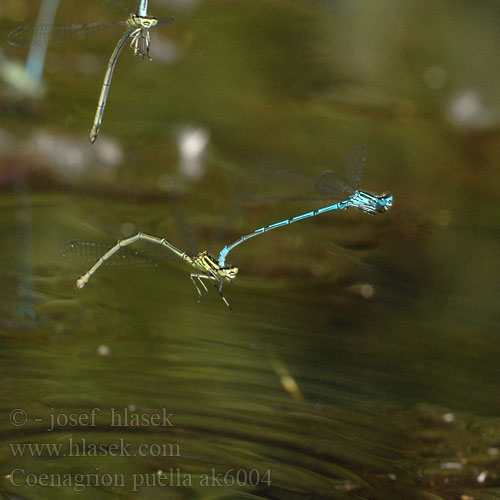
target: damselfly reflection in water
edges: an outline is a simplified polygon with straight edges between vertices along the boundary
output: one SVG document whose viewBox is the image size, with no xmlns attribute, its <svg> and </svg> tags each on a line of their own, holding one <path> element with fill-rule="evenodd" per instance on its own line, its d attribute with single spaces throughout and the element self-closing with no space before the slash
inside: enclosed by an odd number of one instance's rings
<svg viewBox="0 0 500 500">
<path fill-rule="evenodd" d="M 65 24 L 22 26 L 11 32 L 8 36 L 8 41 L 12 44 L 18 46 L 35 45 L 50 37 L 57 42 L 73 41 L 87 37 L 95 32 L 114 27 L 126 27 L 126 31 L 118 41 L 109 60 L 100 94 L 95 117 L 89 137 L 92 144 L 97 138 L 101 125 L 113 73 L 117 60 L 125 44 L 130 40 L 130 46 L 133 50 L 135 56 L 139 55 L 149 60 L 150 38 L 149 30 L 158 25 L 162 25 L 172 22 L 174 18 L 160 19 L 147 15 L 147 8 L 148 0 L 141 0 L 135 12 L 130 14 L 127 20 L 112 22 L 98 22 L 86 24 Z"/>
<path fill-rule="evenodd" d="M 238 272 L 238 267 L 231 265 L 226 265 L 225 260 L 229 252 L 238 245 L 251 238 L 277 228 L 285 226 L 301 220 L 335 210 L 344 210 L 350 207 L 355 207 L 366 213 L 373 215 L 386 212 L 392 206 L 393 196 L 388 194 L 374 195 L 358 189 L 365 164 L 366 154 L 366 145 L 356 146 L 349 154 L 345 163 L 346 177 L 354 187 L 350 186 L 332 171 L 326 171 L 319 178 L 316 184 L 318 190 L 332 198 L 345 198 L 340 202 L 275 223 L 258 229 L 240 238 L 222 249 L 217 259 L 206 251 L 195 255 L 191 255 L 174 245 L 166 239 L 140 232 L 133 236 L 119 241 L 99 258 L 92 267 L 77 280 L 77 287 L 82 289 L 97 270 L 123 248 L 138 241 L 146 241 L 164 247 L 195 269 L 190 275 L 192 281 L 198 293 L 198 302 L 202 295 L 199 285 L 208 293 L 204 280 L 211 281 L 217 289 L 220 296 L 224 303 L 230 308 L 229 304 L 223 294 L 223 287 L 224 281 L 233 282 Z"/>
</svg>

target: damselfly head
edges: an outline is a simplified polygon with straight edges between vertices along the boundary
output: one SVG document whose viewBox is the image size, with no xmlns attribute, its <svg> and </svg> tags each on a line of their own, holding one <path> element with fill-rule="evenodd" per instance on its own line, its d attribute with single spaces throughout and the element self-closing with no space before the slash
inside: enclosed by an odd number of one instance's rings
<svg viewBox="0 0 500 500">
<path fill-rule="evenodd" d="M 377 204 L 377 212 L 379 213 L 383 213 L 390 209 L 391 208 L 393 204 L 393 195 L 385 193 L 378 197 Z"/>
<path fill-rule="evenodd" d="M 225 267 L 220 268 L 219 273 L 221 276 L 229 280 L 234 280 L 238 272 L 238 267 L 234 266 L 227 266 Z"/>
<path fill-rule="evenodd" d="M 149 29 L 152 27 L 156 26 L 158 23 L 158 19 L 154 17 L 150 16 L 139 16 L 135 14 L 131 14 L 130 18 L 129 19 L 129 24 L 133 26 L 147 28 L 145 29 Z"/>
</svg>

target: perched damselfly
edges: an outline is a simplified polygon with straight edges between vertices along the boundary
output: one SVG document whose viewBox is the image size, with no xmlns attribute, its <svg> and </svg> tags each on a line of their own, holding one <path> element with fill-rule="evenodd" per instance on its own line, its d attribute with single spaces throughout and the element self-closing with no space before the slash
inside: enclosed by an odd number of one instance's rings
<svg viewBox="0 0 500 500">
<path fill-rule="evenodd" d="M 89 136 L 91 143 L 95 142 L 99 132 L 115 65 L 120 54 L 127 41 L 131 41 L 130 45 L 135 55 L 139 55 L 149 60 L 150 38 L 149 30 L 157 25 L 171 23 L 174 18 L 160 19 L 147 15 L 147 0 L 141 0 L 135 13 L 131 13 L 126 21 L 104 22 L 98 22 L 86 24 L 63 24 L 23 26 L 17 28 L 8 35 L 8 41 L 12 44 L 18 46 L 29 46 L 36 45 L 50 38 L 58 42 L 72 41 L 85 38 L 97 31 L 119 26 L 125 27 L 126 31 L 118 41 L 109 60 L 98 102 L 95 118 Z"/>
</svg>

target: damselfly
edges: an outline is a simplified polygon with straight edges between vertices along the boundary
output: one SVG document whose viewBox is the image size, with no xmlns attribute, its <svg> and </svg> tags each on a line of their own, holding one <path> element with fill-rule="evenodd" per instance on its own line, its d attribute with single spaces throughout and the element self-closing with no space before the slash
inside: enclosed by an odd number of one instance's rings
<svg viewBox="0 0 500 500">
<path fill-rule="evenodd" d="M 140 232 L 135 235 L 126 239 L 119 241 L 99 258 L 92 267 L 79 278 L 76 283 L 78 288 L 81 289 L 85 286 L 94 273 L 104 264 L 115 256 L 115 254 L 125 247 L 139 241 L 144 241 L 167 248 L 176 256 L 180 258 L 197 271 L 190 274 L 190 277 L 198 293 L 198 302 L 201 298 L 202 294 L 200 287 L 209 293 L 204 281 L 207 280 L 213 283 L 226 306 L 230 308 L 229 304 L 222 292 L 223 286 L 225 280 L 231 282 L 236 276 L 238 269 L 236 266 L 219 266 L 216 259 L 207 252 L 202 252 L 193 256 L 175 246 L 165 238 L 161 238 Z M 71 254 L 75 246 L 80 247 L 79 242 L 67 242 L 63 251 L 67 254 Z"/>
<path fill-rule="evenodd" d="M 393 196 L 389 194 L 375 195 L 358 189 L 366 161 L 366 145 L 363 144 L 355 147 L 348 155 L 345 164 L 345 173 L 350 185 L 332 171 L 328 170 L 322 173 L 316 182 L 316 190 L 332 199 L 342 199 L 340 202 L 259 228 L 251 233 L 242 236 L 237 240 L 226 246 L 219 252 L 218 265 L 224 268 L 227 255 L 235 247 L 251 238 L 277 228 L 288 225 L 301 220 L 335 210 L 344 210 L 350 207 L 355 207 L 371 215 L 385 212 L 393 205 Z"/>
<path fill-rule="evenodd" d="M 59 42 L 78 40 L 87 37 L 94 32 L 113 27 L 122 26 L 127 29 L 119 40 L 109 60 L 100 94 L 95 117 L 89 136 L 91 143 L 95 142 L 99 132 L 114 69 L 120 53 L 127 41 L 131 41 L 130 45 L 135 54 L 151 60 L 149 54 L 150 44 L 150 37 L 149 30 L 155 26 L 172 22 L 174 18 L 160 19 L 147 15 L 147 0 L 141 0 L 135 13 L 131 13 L 126 21 L 106 22 L 98 22 L 87 24 L 66 24 L 22 26 L 11 32 L 8 36 L 8 41 L 12 44 L 18 46 L 36 45 L 46 40 L 50 37 Z"/>
<path fill-rule="evenodd" d="M 197 271 L 190 274 L 191 279 L 198 293 L 198 301 L 202 295 L 199 284 L 208 293 L 204 280 L 212 281 L 225 305 L 230 308 L 229 304 L 222 292 L 225 280 L 231 282 L 235 279 L 238 272 L 238 267 L 224 264 L 227 254 L 235 247 L 244 241 L 257 235 L 288 224 L 334 210 L 343 210 L 351 207 L 355 207 L 371 215 L 385 212 L 392 206 L 393 196 L 389 194 L 375 195 L 357 189 L 365 164 L 366 146 L 362 145 L 353 149 L 348 156 L 345 164 L 348 181 L 356 188 L 351 187 L 332 171 L 327 171 L 322 174 L 316 183 L 317 190 L 324 194 L 328 194 L 330 199 L 339 198 L 345 198 L 341 202 L 260 228 L 249 234 L 243 236 L 231 244 L 224 247 L 219 254 L 218 260 L 206 251 L 192 256 L 175 246 L 166 239 L 140 232 L 132 237 L 119 241 L 99 258 L 92 267 L 77 280 L 77 288 L 83 288 L 99 267 L 111 259 L 123 248 L 141 240 L 165 247 Z"/>
</svg>

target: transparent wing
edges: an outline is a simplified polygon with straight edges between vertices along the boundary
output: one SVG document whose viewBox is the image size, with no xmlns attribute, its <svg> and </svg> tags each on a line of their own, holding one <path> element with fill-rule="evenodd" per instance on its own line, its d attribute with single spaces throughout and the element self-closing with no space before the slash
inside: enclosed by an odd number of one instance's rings
<svg viewBox="0 0 500 500">
<path fill-rule="evenodd" d="M 72 240 L 66 242 L 61 245 L 61 252 L 63 256 L 89 264 L 95 262 L 112 247 L 105 244 L 95 242 L 78 240 Z M 124 265 L 133 266 L 156 265 L 159 263 L 154 259 L 130 248 L 123 248 L 107 260 L 104 264 L 109 265 Z"/>
<path fill-rule="evenodd" d="M 113 27 L 122 27 L 126 26 L 126 21 L 115 21 L 113 22 L 102 22 L 86 24 L 65 24 L 45 25 L 23 26 L 17 28 L 8 35 L 7 40 L 10 44 L 20 47 L 34 46 L 47 42 L 49 38 L 56 43 L 62 43 L 75 41 L 84 39 L 96 32 Z"/>
<path fill-rule="evenodd" d="M 157 27 L 158 26 L 162 26 L 162 27 L 167 25 L 173 23 L 175 19 L 172 17 L 167 17 L 169 18 L 164 18 L 158 19 Z"/>
<path fill-rule="evenodd" d="M 320 175 L 316 182 L 316 191 L 320 194 L 329 196 L 332 200 L 339 199 L 345 199 L 353 194 L 354 190 L 337 174 L 331 170 L 327 170 Z"/>
<path fill-rule="evenodd" d="M 361 144 L 353 148 L 348 154 L 345 163 L 345 172 L 346 178 L 353 188 L 356 190 L 359 188 L 361 180 L 362 175 L 365 167 L 366 161 L 366 156 L 367 148 L 365 144 Z"/>
</svg>

